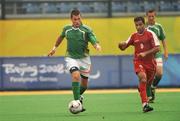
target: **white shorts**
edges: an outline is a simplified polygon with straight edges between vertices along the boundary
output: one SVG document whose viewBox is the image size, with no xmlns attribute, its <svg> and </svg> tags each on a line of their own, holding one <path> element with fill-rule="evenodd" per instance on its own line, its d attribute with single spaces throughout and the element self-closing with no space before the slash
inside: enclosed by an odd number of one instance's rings
<svg viewBox="0 0 180 121">
<path fill-rule="evenodd" d="M 68 57 L 65 58 L 66 63 L 66 67 L 70 72 L 70 70 L 72 67 L 76 67 L 80 70 L 80 74 L 86 77 L 90 77 L 89 76 L 91 69 L 91 61 L 89 56 L 84 58 L 79 59 L 75 59 Z"/>
<path fill-rule="evenodd" d="M 155 61 L 156 59 L 157 66 L 161 66 L 162 67 L 163 66 L 163 62 L 162 58 L 156 58 Z"/>
</svg>

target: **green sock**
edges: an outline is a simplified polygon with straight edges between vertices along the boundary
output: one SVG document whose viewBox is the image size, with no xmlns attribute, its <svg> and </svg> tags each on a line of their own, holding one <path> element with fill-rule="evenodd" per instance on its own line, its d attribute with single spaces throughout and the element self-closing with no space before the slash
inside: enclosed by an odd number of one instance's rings
<svg viewBox="0 0 180 121">
<path fill-rule="evenodd" d="M 156 87 L 157 87 L 157 86 L 161 79 L 161 77 L 155 76 L 155 78 L 153 82 L 153 86 Z"/>
<path fill-rule="evenodd" d="M 151 90 L 151 86 L 149 85 L 147 85 L 146 88 L 147 97 L 152 97 Z"/>
<path fill-rule="evenodd" d="M 78 82 L 72 82 L 72 87 L 74 98 L 74 100 L 79 100 L 80 96 L 80 83 Z"/>
<path fill-rule="evenodd" d="M 82 86 L 81 84 L 80 89 L 80 95 L 81 95 L 86 91 L 87 87 L 86 86 Z"/>
</svg>

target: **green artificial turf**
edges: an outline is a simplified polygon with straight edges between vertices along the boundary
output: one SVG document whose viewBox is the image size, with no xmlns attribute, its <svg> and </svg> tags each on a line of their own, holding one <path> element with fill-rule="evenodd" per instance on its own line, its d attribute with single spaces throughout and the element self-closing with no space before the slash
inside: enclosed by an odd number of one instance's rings
<svg viewBox="0 0 180 121">
<path fill-rule="evenodd" d="M 139 93 L 117 94 L 84 94 L 85 99 L 84 101 L 84 105 L 87 111 L 79 114 L 74 115 L 69 112 L 67 107 L 68 103 L 72 100 L 72 95 L 39 95 L 5 96 L 0 96 L 0 121 L 180 121 L 180 92 L 172 93 L 158 93 L 156 97 L 156 102 L 150 105 L 154 106 L 154 112 L 142 113 L 142 109 L 140 101 Z"/>
</svg>

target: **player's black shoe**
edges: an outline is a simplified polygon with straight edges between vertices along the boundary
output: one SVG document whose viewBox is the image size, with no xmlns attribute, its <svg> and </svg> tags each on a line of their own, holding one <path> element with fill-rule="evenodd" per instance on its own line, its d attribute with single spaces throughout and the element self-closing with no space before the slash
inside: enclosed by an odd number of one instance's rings
<svg viewBox="0 0 180 121">
<path fill-rule="evenodd" d="M 83 106 L 81 112 L 87 111 L 86 110 Z"/>
<path fill-rule="evenodd" d="M 151 107 L 147 104 L 143 107 L 143 111 L 144 113 L 148 112 L 153 111 L 153 108 Z"/>
</svg>

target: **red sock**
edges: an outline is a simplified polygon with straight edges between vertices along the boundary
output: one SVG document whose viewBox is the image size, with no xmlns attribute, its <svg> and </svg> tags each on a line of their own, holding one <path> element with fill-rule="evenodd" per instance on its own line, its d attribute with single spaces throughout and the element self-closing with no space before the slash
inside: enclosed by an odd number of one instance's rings
<svg viewBox="0 0 180 121">
<path fill-rule="evenodd" d="M 143 103 L 147 103 L 148 101 L 147 95 L 146 92 L 146 83 L 142 82 L 140 82 L 139 87 L 138 91 L 139 89 L 139 91 L 142 103 L 143 105 Z"/>
</svg>

